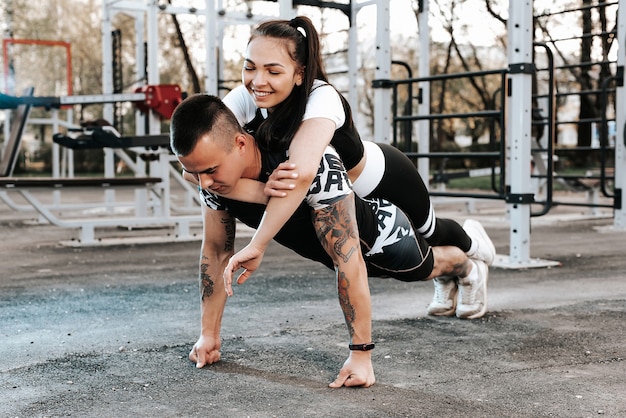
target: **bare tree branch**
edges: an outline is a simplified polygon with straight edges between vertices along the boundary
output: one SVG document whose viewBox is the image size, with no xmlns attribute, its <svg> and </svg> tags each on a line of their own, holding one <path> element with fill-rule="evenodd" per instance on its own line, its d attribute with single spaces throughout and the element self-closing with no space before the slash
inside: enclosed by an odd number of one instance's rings
<svg viewBox="0 0 626 418">
<path fill-rule="evenodd" d="M 195 69 L 187 46 L 183 35 L 181 29 L 179 22 L 175 14 L 170 15 L 175 26 L 178 43 L 183 53 L 186 66 L 187 70 L 192 82 L 194 93 L 200 93 L 202 90 L 200 84 L 199 78 Z M 173 1 L 169 0 L 167 2 L 171 5 Z"/>
</svg>

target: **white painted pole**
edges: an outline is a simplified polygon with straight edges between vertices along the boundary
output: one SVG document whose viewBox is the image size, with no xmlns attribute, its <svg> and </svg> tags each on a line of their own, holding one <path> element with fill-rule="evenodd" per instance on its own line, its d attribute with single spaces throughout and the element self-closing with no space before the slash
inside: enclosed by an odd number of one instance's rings
<svg viewBox="0 0 626 418">
<path fill-rule="evenodd" d="M 420 43 L 418 70 L 418 78 L 421 78 L 430 76 L 430 34 L 428 21 L 429 17 L 429 0 L 422 0 L 422 6 L 418 18 L 418 27 Z M 430 144 L 430 124 L 428 120 L 421 120 L 417 122 L 418 148 L 418 152 L 423 153 L 428 153 Z M 421 101 L 418 107 L 418 115 L 430 115 L 430 82 L 422 82 L 417 85 L 421 92 Z M 428 188 L 429 186 L 429 159 L 421 158 L 417 162 L 418 172 Z"/>
<path fill-rule="evenodd" d="M 103 7 L 102 42 L 103 56 L 103 67 L 102 80 L 103 94 L 105 95 L 113 93 L 113 65 L 112 36 L 112 19 L 114 15 L 110 2 L 105 0 Z M 109 148 L 104 148 L 104 177 L 114 177 L 115 173 L 114 164 L 114 154 L 113 150 Z M 112 206 L 115 201 L 115 190 L 105 190 L 104 195 L 104 199 L 108 210 L 112 210 Z M 103 105 L 103 118 L 108 121 L 113 121 L 114 115 L 113 103 Z"/>
<path fill-rule="evenodd" d="M 348 60 L 348 78 L 349 82 L 348 89 L 348 100 L 354 116 L 356 118 L 359 110 L 358 103 L 358 81 L 359 77 L 358 70 L 358 34 L 357 15 L 360 9 L 356 1 L 351 1 L 351 17 L 350 26 L 348 32 L 348 50 L 347 54 Z"/>
<path fill-rule="evenodd" d="M 377 11 L 375 65 L 375 79 L 380 80 L 389 80 L 391 76 L 391 66 L 390 33 L 389 29 L 390 19 L 389 1 L 385 0 L 376 0 Z M 391 92 L 389 88 L 385 87 L 379 87 L 374 90 L 374 97 L 375 101 L 374 106 L 374 140 L 377 142 L 390 143 L 391 117 Z"/>
<path fill-rule="evenodd" d="M 510 87 L 508 98 L 508 120 L 506 132 L 506 145 L 507 185 L 511 188 L 507 200 L 507 206 L 510 216 L 510 262 L 513 267 L 521 267 L 530 263 L 530 204 L 533 198 L 531 180 L 531 135 L 532 73 L 534 68 L 532 55 L 533 41 L 532 29 L 533 9 L 532 0 L 509 0 L 508 36 L 508 52 Z"/>
<path fill-rule="evenodd" d="M 205 32 L 206 54 L 205 58 L 206 62 L 206 74 L 205 89 L 208 94 L 217 95 L 218 93 L 218 70 L 217 37 L 216 33 L 217 21 L 217 13 L 215 0 L 206 0 L 205 13 L 205 17 L 206 21 L 205 26 Z"/>
<path fill-rule="evenodd" d="M 626 196 L 623 192 L 626 182 L 626 133 L 624 127 L 626 120 L 626 93 L 624 85 L 624 66 L 626 63 L 626 0 L 620 0 L 618 6 L 618 20 L 617 37 L 619 45 L 617 60 L 618 69 L 622 71 L 622 78 L 616 89 L 616 126 L 615 161 L 615 193 L 614 228 L 619 229 L 626 229 Z"/>
<path fill-rule="evenodd" d="M 279 15 L 281 19 L 291 19 L 295 17 L 295 9 L 293 6 L 293 0 L 279 0 Z"/>
</svg>

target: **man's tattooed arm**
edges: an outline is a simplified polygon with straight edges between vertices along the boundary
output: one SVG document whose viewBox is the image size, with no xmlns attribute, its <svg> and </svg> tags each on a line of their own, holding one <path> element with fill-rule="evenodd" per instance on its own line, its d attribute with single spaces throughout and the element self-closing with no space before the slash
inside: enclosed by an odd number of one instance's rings
<svg viewBox="0 0 626 418">
<path fill-rule="evenodd" d="M 351 339 L 354 335 L 354 322 L 356 318 L 356 310 L 353 303 L 350 299 L 350 280 L 356 278 L 351 276 L 356 270 L 346 268 L 347 264 L 363 262 L 360 258 L 354 256 L 359 250 L 359 240 L 356 228 L 356 216 L 354 210 L 353 198 L 351 195 L 313 213 L 313 218 L 318 239 L 335 264 L 337 279 L 337 290 L 339 298 L 339 304 L 343 312 Z"/>
<path fill-rule="evenodd" d="M 203 300 L 209 297 L 213 294 L 214 290 L 214 281 L 207 272 L 209 265 L 208 261 L 208 257 L 202 255 L 200 263 L 200 292 Z"/>
<path fill-rule="evenodd" d="M 351 256 L 358 249 L 354 245 L 344 248 L 349 240 L 356 238 L 356 225 L 353 225 L 355 217 L 353 206 L 351 212 L 349 203 L 351 198 L 345 198 L 314 213 L 315 218 L 316 232 L 319 240 L 332 258 L 339 257 L 345 262 L 349 261 Z M 332 249 L 328 245 L 332 245 Z"/>
<path fill-rule="evenodd" d="M 203 301 L 213 295 L 215 291 L 215 278 L 211 277 L 212 273 L 212 267 L 218 272 L 223 270 L 223 266 L 216 265 L 226 257 L 226 259 L 232 255 L 234 249 L 235 231 L 235 220 L 231 217 L 221 217 L 219 220 L 222 228 L 216 228 L 213 232 L 217 235 L 223 238 L 216 241 L 216 245 L 219 241 L 223 244 L 218 244 L 222 249 L 222 257 L 214 258 L 208 257 L 205 253 L 201 254 L 199 278 L 200 290 L 201 297 Z M 215 263 L 215 266 L 211 266 L 211 262 Z"/>
<path fill-rule="evenodd" d="M 344 315 L 345 320 L 349 333 L 351 341 L 354 334 L 354 329 L 355 311 L 354 307 L 350 302 L 348 291 L 350 283 L 344 272 L 337 270 L 337 281 L 339 302 Z"/>
<path fill-rule="evenodd" d="M 222 218 L 221 221 L 223 225 L 226 238 L 225 240 L 224 251 L 230 252 L 234 252 L 235 229 L 236 227 L 234 219 L 232 218 Z"/>
</svg>

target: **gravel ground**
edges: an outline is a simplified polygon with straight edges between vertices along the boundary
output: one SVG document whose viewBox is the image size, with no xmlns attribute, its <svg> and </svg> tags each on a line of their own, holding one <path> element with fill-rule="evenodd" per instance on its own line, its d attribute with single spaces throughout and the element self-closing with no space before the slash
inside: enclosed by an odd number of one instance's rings
<svg viewBox="0 0 626 418">
<path fill-rule="evenodd" d="M 377 383 L 369 389 L 327 389 L 346 357 L 346 329 L 337 301 L 331 272 L 276 245 L 271 247 L 260 271 L 231 297 L 224 317 L 222 362 L 199 370 L 186 357 L 199 332 L 199 300 L 196 276 L 199 242 L 166 242 L 154 244 L 70 248 L 59 243 L 74 236 L 76 232 L 33 222 L 33 214 L 15 213 L 0 203 L 0 399 L 0 417 L 208 417 L 549 417 L 626 417 L 626 261 L 626 233 L 612 230 L 611 217 L 588 217 L 574 211 L 561 211 L 533 222 L 531 256 L 559 262 L 558 267 L 526 269 L 491 268 L 489 285 L 489 311 L 483 319 L 469 321 L 428 317 L 425 309 L 432 296 L 431 283 L 408 284 L 386 279 L 370 279 L 373 303 L 375 349 L 373 355 Z M 503 207 L 493 203 L 476 205 L 473 217 L 482 221 L 501 255 L 509 253 L 509 229 Z M 461 204 L 438 204 L 439 214 L 461 220 L 468 216 Z M 158 230 L 126 231 L 111 229 L 103 233 L 122 238 L 167 233 Z M 245 236 L 236 240 L 239 248 L 245 243 Z"/>
</svg>

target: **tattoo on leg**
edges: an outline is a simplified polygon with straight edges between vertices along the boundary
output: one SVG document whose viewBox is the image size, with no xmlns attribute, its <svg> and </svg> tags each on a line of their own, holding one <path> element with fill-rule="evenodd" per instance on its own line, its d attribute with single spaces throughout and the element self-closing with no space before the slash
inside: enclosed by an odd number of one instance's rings
<svg viewBox="0 0 626 418">
<path fill-rule="evenodd" d="M 337 282 L 339 301 L 342 311 L 343 311 L 347 327 L 351 338 L 354 334 L 354 329 L 353 325 L 355 318 L 355 310 L 350 302 L 348 294 L 348 290 L 350 283 L 344 272 L 337 271 Z"/>
<path fill-rule="evenodd" d="M 202 300 L 209 297 L 213 294 L 214 290 L 214 283 L 210 276 L 207 273 L 209 265 L 205 260 L 207 260 L 206 256 L 202 256 L 200 266 L 200 291 Z"/>
<path fill-rule="evenodd" d="M 455 264 L 453 268 L 453 274 L 459 277 L 467 277 L 471 271 L 472 265 L 469 259 L 468 259 L 464 262 Z"/>
</svg>

